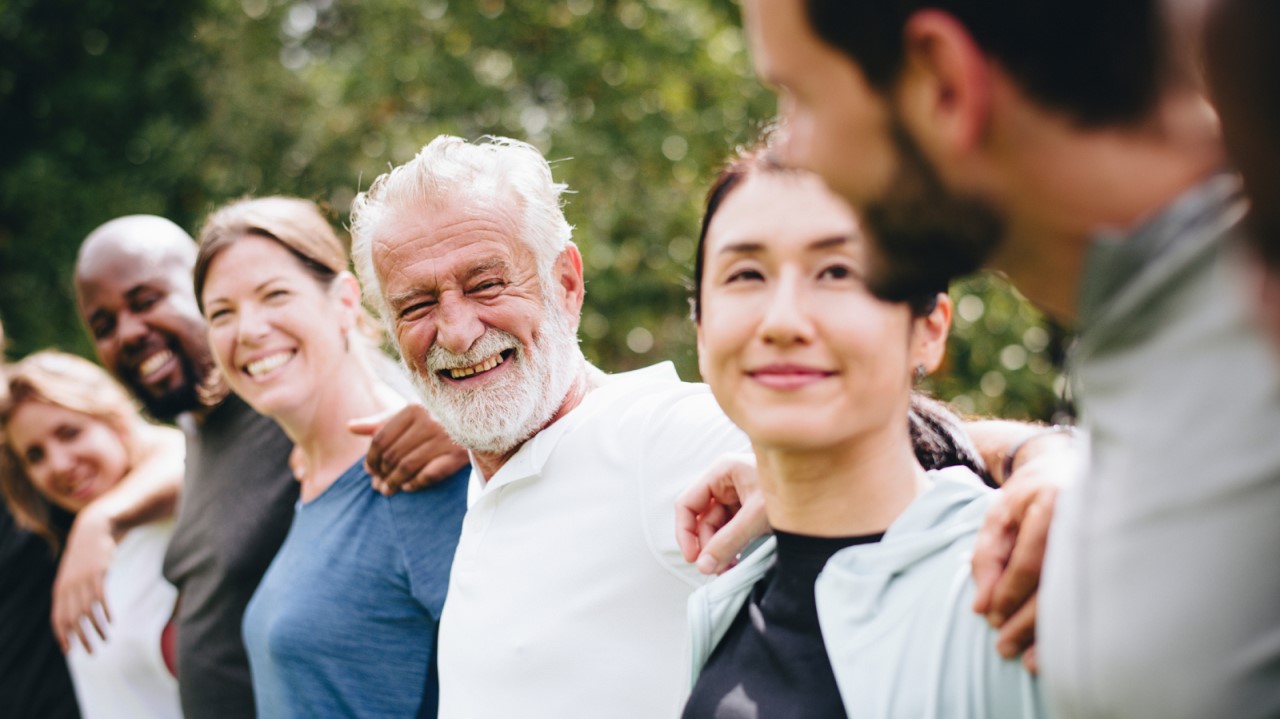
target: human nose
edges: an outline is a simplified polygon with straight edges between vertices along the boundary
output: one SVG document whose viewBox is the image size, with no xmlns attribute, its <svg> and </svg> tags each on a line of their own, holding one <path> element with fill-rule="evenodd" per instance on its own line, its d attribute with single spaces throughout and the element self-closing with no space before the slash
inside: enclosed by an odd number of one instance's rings
<svg viewBox="0 0 1280 719">
<path fill-rule="evenodd" d="M 807 343 L 813 338 L 813 329 L 808 312 L 808 303 L 802 286 L 798 278 L 792 274 L 785 274 L 774 284 L 774 291 L 768 301 L 767 308 L 760 324 L 759 333 L 764 342 L 775 345 L 784 346 Z"/>
<path fill-rule="evenodd" d="M 236 338 L 239 344 L 252 346 L 258 343 L 268 334 L 270 327 L 269 321 L 263 312 L 251 306 L 242 306 L 237 313 Z"/>
<path fill-rule="evenodd" d="M 149 332 L 145 322 L 133 312 L 124 311 L 119 314 L 117 332 L 121 344 L 126 347 L 137 347 Z"/>
<path fill-rule="evenodd" d="M 47 466 L 49 471 L 55 476 L 61 477 L 66 475 L 75 465 L 74 454 L 69 447 L 57 443 L 53 443 L 47 449 Z"/>
<path fill-rule="evenodd" d="M 447 296 L 440 300 L 437 316 L 435 344 L 454 354 L 462 354 L 469 350 L 473 345 L 485 332 L 484 326 L 468 301 Z"/>
</svg>

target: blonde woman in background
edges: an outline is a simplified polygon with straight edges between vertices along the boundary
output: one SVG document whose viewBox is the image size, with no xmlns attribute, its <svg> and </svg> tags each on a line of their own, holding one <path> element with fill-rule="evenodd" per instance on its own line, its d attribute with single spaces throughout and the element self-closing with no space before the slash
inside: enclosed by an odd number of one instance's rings
<svg viewBox="0 0 1280 719">
<path fill-rule="evenodd" d="M 56 509 L 75 514 L 110 491 L 142 463 L 162 454 L 172 457 L 172 447 L 182 445 L 180 432 L 144 421 L 124 390 L 99 367 L 77 356 L 43 350 L 5 369 L 5 394 L 0 400 L 0 488 L 17 524 L 43 538 L 55 553 L 66 537 L 54 519 Z M 138 525 L 121 536 L 102 588 L 111 626 L 109 635 L 84 628 L 67 649 L 67 659 L 83 716 L 89 719 L 181 718 L 176 681 L 166 667 L 161 640 L 174 607 L 176 592 L 161 576 L 161 561 L 171 533 L 171 518 Z M 171 461 L 175 483 L 184 469 L 179 461 Z M 109 619 L 105 614 L 96 618 L 100 627 Z"/>
</svg>

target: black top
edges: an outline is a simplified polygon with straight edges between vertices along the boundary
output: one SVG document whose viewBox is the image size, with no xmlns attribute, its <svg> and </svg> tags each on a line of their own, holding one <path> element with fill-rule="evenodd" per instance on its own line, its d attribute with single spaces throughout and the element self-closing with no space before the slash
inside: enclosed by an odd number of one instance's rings
<svg viewBox="0 0 1280 719">
<path fill-rule="evenodd" d="M 57 562 L 49 545 L 36 535 L 18 528 L 4 503 L 0 501 L 0 716 L 12 719 L 76 719 L 80 716 L 66 662 L 55 640 L 50 623 L 52 591 Z M 70 515 L 60 515 L 54 519 L 61 530 L 69 525 Z"/>
<path fill-rule="evenodd" d="M 703 668 L 683 713 L 684 719 L 799 719 L 847 717 L 820 631 L 814 591 L 815 580 L 830 557 L 844 547 L 880 541 L 884 534 L 837 538 L 824 538 L 777 532 L 777 555 L 775 564 L 752 589 L 750 596 Z"/>
</svg>

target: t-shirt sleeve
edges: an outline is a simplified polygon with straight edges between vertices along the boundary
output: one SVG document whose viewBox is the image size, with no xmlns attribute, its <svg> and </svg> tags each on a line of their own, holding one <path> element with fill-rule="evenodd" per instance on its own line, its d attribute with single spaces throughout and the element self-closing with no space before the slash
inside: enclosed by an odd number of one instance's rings
<svg viewBox="0 0 1280 719">
<path fill-rule="evenodd" d="M 644 419 L 643 440 L 639 449 L 639 478 L 641 509 L 648 542 L 658 561 L 692 585 L 701 585 L 707 580 L 695 567 L 684 560 L 675 539 L 675 503 L 678 496 L 702 477 L 709 467 L 726 454 L 750 452 L 750 444 L 746 437 L 723 413 L 706 386 L 686 385 L 687 389 L 674 401 L 657 403 Z"/>
<path fill-rule="evenodd" d="M 412 493 L 399 493 L 387 499 L 391 520 L 403 557 L 411 591 L 416 600 L 438 621 L 444 604 L 452 561 L 457 544 L 466 507 L 466 491 L 471 467 L 466 466 L 453 475 L 439 483 Z"/>
</svg>

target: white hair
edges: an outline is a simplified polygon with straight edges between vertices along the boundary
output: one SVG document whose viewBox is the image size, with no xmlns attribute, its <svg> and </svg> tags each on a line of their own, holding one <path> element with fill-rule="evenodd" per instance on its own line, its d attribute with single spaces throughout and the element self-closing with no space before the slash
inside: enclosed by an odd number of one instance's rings
<svg viewBox="0 0 1280 719">
<path fill-rule="evenodd" d="M 554 261 L 571 242 L 572 228 L 564 217 L 560 196 L 568 186 L 554 182 L 548 161 L 531 144 L 508 138 L 488 136 L 473 144 L 459 137 L 441 135 L 424 147 L 413 159 L 379 177 L 353 201 L 351 216 L 352 257 L 368 303 L 387 324 L 393 322 L 374 267 L 372 247 L 375 237 L 388 220 L 407 213 L 420 213 L 481 197 L 501 197 L 503 192 L 514 194 L 521 206 L 521 238 L 533 251 L 544 289 L 550 287 Z"/>
</svg>

